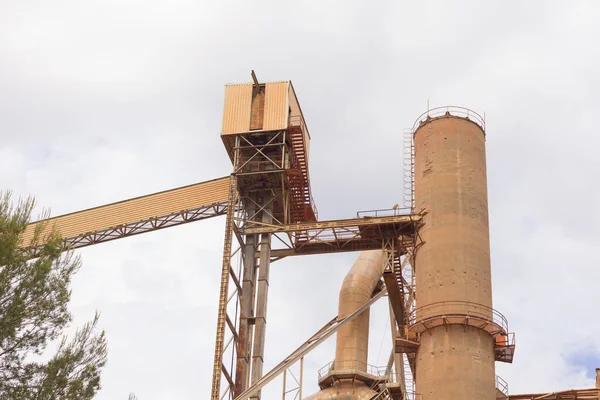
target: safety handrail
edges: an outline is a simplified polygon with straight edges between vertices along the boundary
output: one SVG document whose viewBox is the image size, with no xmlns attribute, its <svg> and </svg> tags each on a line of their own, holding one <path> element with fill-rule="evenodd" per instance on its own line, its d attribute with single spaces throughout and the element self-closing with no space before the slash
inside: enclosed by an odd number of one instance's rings
<svg viewBox="0 0 600 400">
<path fill-rule="evenodd" d="M 495 378 L 495 385 L 498 390 L 505 395 L 508 396 L 508 383 L 502 378 L 498 375 L 496 375 Z"/>
<path fill-rule="evenodd" d="M 514 332 L 508 332 L 502 337 L 497 339 L 496 342 L 496 346 L 503 347 L 515 347 L 516 343 L 515 334 Z"/>
<path fill-rule="evenodd" d="M 420 127 L 421 123 L 425 122 L 433 118 L 444 116 L 446 114 L 465 118 L 479 125 L 485 133 L 485 117 L 470 109 L 458 106 L 445 106 L 429 109 L 418 117 L 413 126 L 412 131 L 413 133 Z"/>
<path fill-rule="evenodd" d="M 299 126 L 302 132 L 302 135 L 304 139 L 304 132 L 310 140 L 310 134 L 306 125 L 304 119 L 302 115 L 298 115 L 296 116 L 290 116 L 288 119 L 288 126 Z M 314 200 L 311 192 L 309 188 L 309 198 L 310 205 L 316 220 L 318 220 L 318 211 Z M 308 164 L 306 166 L 306 174 L 307 184 L 310 185 L 310 181 L 308 168 Z M 296 156 L 292 151 L 291 156 L 294 160 L 293 164 L 298 164 L 297 161 Z M 307 153 L 307 143 L 304 143 L 304 151 Z M 306 162 L 308 162 L 308 154 L 305 153 Z"/>
<path fill-rule="evenodd" d="M 424 319 L 428 319 L 440 316 L 468 316 L 488 320 L 499 326 L 506 332 L 508 332 L 508 321 L 500 312 L 490 307 L 481 304 L 465 301 L 442 301 L 419 307 L 410 312 L 409 317 L 409 327 L 420 322 Z"/>
<path fill-rule="evenodd" d="M 392 216 L 408 215 L 412 214 L 412 208 L 391 208 L 389 209 L 366 210 L 358 211 L 357 214 L 357 218 L 379 217 Z"/>
<path fill-rule="evenodd" d="M 386 367 L 380 367 L 365 363 L 357 360 L 347 361 L 340 362 L 336 366 L 336 361 L 332 361 L 328 363 L 322 367 L 318 370 L 318 377 L 319 379 L 331 372 L 340 371 L 357 371 L 359 370 L 366 371 L 367 374 L 377 377 L 385 377 L 389 374 L 386 373 Z"/>
<path fill-rule="evenodd" d="M 304 119 L 302 115 L 299 115 L 295 116 L 290 116 L 288 119 L 288 126 L 300 126 L 300 127 L 302 131 L 307 133 L 309 140 L 310 138 L 310 134 L 307 127 Z"/>
</svg>

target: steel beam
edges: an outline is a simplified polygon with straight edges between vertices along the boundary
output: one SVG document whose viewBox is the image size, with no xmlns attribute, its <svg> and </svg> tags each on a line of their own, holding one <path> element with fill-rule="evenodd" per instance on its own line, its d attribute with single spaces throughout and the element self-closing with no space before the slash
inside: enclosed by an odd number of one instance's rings
<svg viewBox="0 0 600 400">
<path fill-rule="evenodd" d="M 255 278 L 256 260 L 255 254 L 256 250 L 255 243 L 257 235 L 249 235 L 245 237 L 245 244 L 243 252 L 243 276 L 242 287 L 239 338 L 237 342 L 237 357 L 234 396 L 242 392 L 249 384 L 252 340 L 252 336 L 253 306 L 255 287 L 254 282 Z"/>
<path fill-rule="evenodd" d="M 303 231 L 330 230 L 335 228 L 344 229 L 351 229 L 368 226 L 376 226 L 400 224 L 412 222 L 417 222 L 421 221 L 421 215 L 417 214 L 412 214 L 408 215 L 404 215 L 347 219 L 324 221 L 293 223 L 295 224 L 275 225 L 264 224 L 261 227 L 249 228 L 244 232 L 247 234 L 271 233 L 282 232 L 299 232 Z"/>
<path fill-rule="evenodd" d="M 337 317 L 333 319 L 322 328 L 314 335 L 293 352 L 280 363 L 245 391 L 235 398 L 235 400 L 245 400 L 252 397 L 266 385 L 294 364 L 340 329 L 340 328 L 353 320 L 388 292 L 384 289 L 372 297 L 369 301 L 345 318 L 341 319 Z"/>
<path fill-rule="evenodd" d="M 266 323 L 269 282 L 271 243 L 271 234 L 265 233 L 261 235 L 260 246 L 260 261 L 259 266 L 255 321 L 254 342 L 254 346 L 252 354 L 252 375 L 251 379 L 252 385 L 262 377 L 263 370 L 266 328 Z M 272 220 L 272 206 L 265 209 L 262 216 L 262 221 L 269 224 Z M 260 390 L 253 398 L 260 399 Z M 272 201 L 268 204 L 272 205 Z"/>
</svg>

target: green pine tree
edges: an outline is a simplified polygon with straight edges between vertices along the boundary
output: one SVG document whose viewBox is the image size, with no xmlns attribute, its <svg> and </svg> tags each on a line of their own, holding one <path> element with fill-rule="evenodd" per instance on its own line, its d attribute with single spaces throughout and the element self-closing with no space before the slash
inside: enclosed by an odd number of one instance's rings
<svg viewBox="0 0 600 400">
<path fill-rule="evenodd" d="M 98 314 L 68 339 L 62 334 L 73 317 L 67 307 L 71 293 L 69 288 L 73 274 L 77 272 L 81 264 L 79 257 L 75 257 L 71 251 L 63 251 L 60 234 L 53 229 L 48 235 L 44 233 L 43 226 L 39 225 L 30 243 L 21 243 L 21 236 L 30 222 L 34 203 L 32 198 L 12 204 L 10 194 L 0 192 L 0 400 L 91 400 L 100 388 L 100 375 L 107 358 L 107 343 L 104 331 L 97 333 Z M 40 250 L 37 258 L 31 259 L 22 249 L 28 246 L 38 246 Z M 58 349 L 48 361 L 45 350 L 55 340 L 59 341 Z"/>
</svg>

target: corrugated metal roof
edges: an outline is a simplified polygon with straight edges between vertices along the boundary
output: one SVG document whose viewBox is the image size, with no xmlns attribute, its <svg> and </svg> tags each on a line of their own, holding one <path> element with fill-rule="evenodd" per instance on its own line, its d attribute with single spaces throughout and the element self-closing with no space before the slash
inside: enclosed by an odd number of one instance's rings
<svg viewBox="0 0 600 400">
<path fill-rule="evenodd" d="M 263 125 L 263 130 L 270 130 L 287 129 L 288 106 L 288 90 L 289 82 L 266 83 L 265 100 L 264 116 Z"/>
<path fill-rule="evenodd" d="M 248 132 L 250 127 L 252 92 L 252 84 L 241 84 L 237 85 L 226 85 L 225 90 L 225 96 L 223 116 L 222 134 L 233 134 L 237 133 Z"/>
<path fill-rule="evenodd" d="M 152 194 L 127 200 L 56 217 L 43 221 L 48 223 L 43 232 L 47 234 L 54 225 L 64 238 L 76 236 L 82 234 L 101 230 L 150 218 L 221 202 L 228 201 L 229 177 L 225 177 Z M 22 238 L 24 245 L 29 245 L 38 222 L 29 225 L 25 231 Z"/>
</svg>

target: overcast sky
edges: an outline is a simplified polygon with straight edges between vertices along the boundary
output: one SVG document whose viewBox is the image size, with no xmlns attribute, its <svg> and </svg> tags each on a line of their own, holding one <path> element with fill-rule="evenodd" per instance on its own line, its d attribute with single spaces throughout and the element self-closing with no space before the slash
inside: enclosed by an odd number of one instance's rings
<svg viewBox="0 0 600 400">
<path fill-rule="evenodd" d="M 232 169 L 219 137 L 224 83 L 248 81 L 251 68 L 262 81 L 292 79 L 312 135 L 310 169 L 320 219 L 352 217 L 358 210 L 392 207 L 402 196 L 402 130 L 411 126 L 427 106 L 463 105 L 486 115 L 494 307 L 504 314 L 517 335 L 517 351 L 513 365 L 497 364 L 497 373 L 507 380 L 512 394 L 594 386 L 594 367 L 600 367 L 599 277 L 600 191 L 598 187 L 600 134 L 594 128 L 600 107 L 600 23 L 600 4 L 596 1 L 440 1 L 306 1 L 68 0 L 0 0 L 0 189 L 12 189 L 16 195 L 32 195 L 55 215 L 227 175 Z M 84 266 L 73 282 L 74 327 L 91 319 L 96 308 L 102 312 L 100 324 L 108 334 L 110 352 L 98 400 L 124 399 L 131 390 L 144 400 L 209 398 L 224 220 L 218 218 L 80 250 Z M 272 266 L 265 369 L 270 369 L 336 314 L 338 288 L 356 253 L 281 260 Z M 385 365 L 391 345 L 386 305 L 382 303 L 372 312 L 370 364 Z M 307 356 L 304 394 L 316 391 L 317 370 L 334 357 L 334 339 Z M 269 391 L 275 399 L 281 388 L 273 384 Z"/>
</svg>

